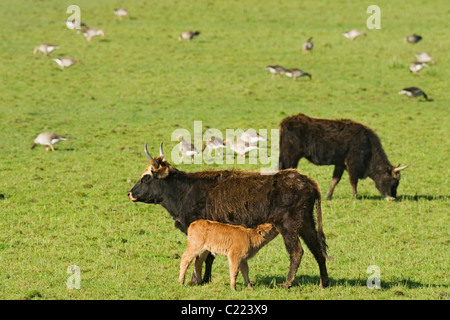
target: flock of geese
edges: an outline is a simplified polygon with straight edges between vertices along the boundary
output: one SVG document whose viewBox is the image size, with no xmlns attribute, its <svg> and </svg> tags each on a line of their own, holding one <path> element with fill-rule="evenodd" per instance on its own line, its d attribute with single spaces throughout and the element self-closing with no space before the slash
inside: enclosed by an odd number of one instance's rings
<svg viewBox="0 0 450 320">
<path fill-rule="evenodd" d="M 228 141 L 215 136 L 212 136 L 207 140 L 203 144 L 201 152 L 208 148 L 208 156 L 211 156 L 214 150 L 216 156 L 220 156 L 220 150 L 224 148 L 228 145 L 233 152 L 239 155 L 239 157 L 244 157 L 246 153 L 252 150 L 258 149 L 258 145 L 259 141 L 266 141 L 266 139 L 253 129 L 248 129 L 235 139 Z M 194 160 L 193 156 L 200 154 L 194 144 L 193 144 L 188 141 L 184 140 L 184 136 L 178 136 L 177 139 L 180 140 L 179 146 L 179 150 L 182 155 L 180 159 L 180 163 L 182 163 L 185 156 L 191 157 L 191 162 L 195 161 Z"/>
<path fill-rule="evenodd" d="M 220 149 L 226 148 L 226 143 L 231 147 L 229 148 L 241 157 L 251 150 L 258 149 L 258 141 L 265 141 L 266 139 L 258 134 L 255 130 L 249 129 L 235 140 L 229 141 L 223 140 L 218 137 L 213 136 L 204 143 L 202 149 L 208 148 L 208 157 L 214 150 L 216 155 L 220 155 Z M 90 27 L 80 21 L 74 19 L 66 21 L 67 29 L 74 30 L 84 27 L 79 33 L 83 35 L 89 43 L 93 37 L 100 36 L 105 37 L 103 30 Z M 284 75 L 291 78 L 295 81 L 298 78 L 306 76 L 311 80 L 312 75 L 297 68 L 293 68 L 287 69 L 279 65 L 270 65 L 265 68 L 270 71 L 272 77 Z M 46 132 L 38 135 L 31 146 L 32 149 L 38 144 L 44 145 L 49 150 L 55 151 L 53 145 L 59 142 L 67 139 L 55 133 Z M 415 75 L 429 63 L 436 64 L 435 60 L 426 52 L 416 54 L 417 61 L 410 64 L 409 69 Z M 200 154 L 195 146 L 191 143 L 185 140 L 183 136 L 179 136 L 179 150 L 182 155 L 179 162 L 182 162 L 185 156 L 190 156 L 193 163 L 193 156 Z M 427 100 L 429 100 L 424 91 L 416 87 L 410 87 L 402 89 L 399 93 L 400 95 L 404 94 L 414 99 L 422 96 Z M 49 43 L 44 43 L 34 48 L 33 55 L 36 55 L 38 51 L 42 52 L 45 56 L 51 56 L 53 51 L 59 49 L 59 46 Z M 78 59 L 73 59 L 66 57 L 52 59 L 63 69 L 82 62 Z M 200 31 L 185 31 L 179 35 L 178 41 L 186 40 L 189 41 L 200 35 Z M 343 33 L 343 37 L 353 40 L 361 36 L 367 36 L 366 33 L 355 29 Z M 404 38 L 402 42 L 415 44 L 422 40 L 422 36 L 416 34 L 412 34 Z M 304 55 L 315 48 L 311 37 L 302 44 L 302 51 Z M 125 17 L 130 19 L 131 17 L 128 11 L 123 8 L 114 9 L 114 14 L 118 16 L 120 20 Z"/>
<path fill-rule="evenodd" d="M 276 76 L 286 75 L 294 80 L 300 77 L 307 76 L 311 81 L 312 75 L 297 68 L 287 69 L 280 65 L 270 65 L 265 68 L 272 74 L 272 78 Z M 435 60 L 427 52 L 424 52 L 416 54 L 417 61 L 412 62 L 409 67 L 410 70 L 414 75 L 418 75 L 418 72 L 425 67 L 427 67 L 428 63 L 436 64 Z M 400 96 L 404 94 L 414 99 L 414 100 L 422 95 L 426 100 L 429 100 L 426 94 L 420 89 L 416 87 L 409 87 L 403 89 L 399 92 Z M 351 40 L 353 40 L 361 36 L 367 36 L 367 33 L 354 29 L 344 32 L 343 36 Z M 412 34 L 403 39 L 404 44 L 409 43 L 415 44 L 422 40 L 422 36 L 416 34 Z M 312 37 L 311 37 L 302 44 L 302 51 L 304 55 L 313 49 L 314 45 L 312 41 Z"/>
</svg>

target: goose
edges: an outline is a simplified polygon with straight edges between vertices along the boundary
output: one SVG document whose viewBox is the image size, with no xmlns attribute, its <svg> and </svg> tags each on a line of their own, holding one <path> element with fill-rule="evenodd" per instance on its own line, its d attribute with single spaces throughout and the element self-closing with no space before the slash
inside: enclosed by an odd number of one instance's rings
<svg viewBox="0 0 450 320">
<path fill-rule="evenodd" d="M 258 143 L 258 141 L 265 141 L 267 140 L 253 129 L 247 129 L 239 138 L 239 139 L 249 144 L 249 145 L 253 145 Z"/>
<path fill-rule="evenodd" d="M 48 151 L 50 147 L 52 151 L 55 151 L 53 145 L 63 140 L 67 140 L 67 138 L 65 138 L 60 135 L 55 133 L 46 132 L 44 133 L 40 133 L 35 139 L 31 146 L 31 150 L 32 149 L 37 145 L 35 144 L 39 144 L 47 146 L 46 149 Z"/>
<path fill-rule="evenodd" d="M 312 79 L 312 75 L 308 73 L 302 71 L 302 70 L 294 68 L 295 69 L 290 69 L 286 70 L 285 75 L 289 77 L 292 77 L 294 81 L 295 80 L 299 77 L 307 76 L 311 79 Z"/>
<path fill-rule="evenodd" d="M 178 41 L 182 41 L 184 39 L 189 41 L 194 38 L 198 36 L 201 33 L 198 31 L 186 31 L 179 35 Z"/>
<path fill-rule="evenodd" d="M 238 154 L 240 157 L 244 157 L 246 153 L 252 150 L 258 149 L 259 148 L 255 145 L 251 145 L 244 141 L 243 142 L 240 138 L 236 138 L 238 139 L 230 141 L 224 140 L 224 142 L 228 145 L 229 145 L 231 150 Z"/>
<path fill-rule="evenodd" d="M 285 74 L 286 69 L 283 67 L 279 65 L 270 65 L 266 67 L 266 70 L 269 70 L 271 73 L 272 74 L 272 78 L 276 76 L 274 75 L 278 75 L 279 76 Z"/>
<path fill-rule="evenodd" d="M 129 19 L 131 18 L 129 12 L 124 8 L 115 8 L 114 10 L 114 14 L 118 16 L 121 21 L 122 17 L 127 17 Z"/>
<path fill-rule="evenodd" d="M 358 37 L 362 35 L 366 36 L 366 33 L 364 32 L 359 31 L 355 29 L 352 29 L 342 34 L 345 36 L 345 37 L 351 40 L 353 40 Z"/>
<path fill-rule="evenodd" d="M 222 148 L 226 148 L 222 139 L 214 136 L 213 136 L 207 140 L 203 146 L 202 151 L 202 153 L 207 146 L 208 150 L 208 156 L 211 156 L 211 152 L 214 150 L 216 150 L 216 155 L 220 155 L 220 149 Z"/>
<path fill-rule="evenodd" d="M 307 51 L 312 50 L 314 45 L 313 46 L 312 37 L 310 37 L 307 41 L 303 43 L 302 48 L 303 55 L 304 54 L 308 53 L 307 52 Z"/>
<path fill-rule="evenodd" d="M 401 95 L 405 94 L 409 97 L 412 97 L 415 101 L 417 97 L 424 96 L 425 99 L 428 100 L 428 98 L 426 94 L 420 89 L 416 87 L 408 87 L 410 88 L 405 88 L 398 93 Z"/>
<path fill-rule="evenodd" d="M 177 139 L 181 139 L 180 143 L 179 144 L 179 151 L 181 152 L 182 156 L 180 159 L 180 163 L 184 162 L 183 161 L 184 156 L 190 156 L 191 158 L 191 162 L 195 161 L 193 160 L 195 159 L 191 156 L 198 155 L 199 153 L 196 148 L 193 144 L 187 141 L 185 141 L 183 136 L 178 136 Z"/>
<path fill-rule="evenodd" d="M 413 72 L 416 76 L 418 73 L 422 68 L 427 66 L 427 64 L 423 62 L 414 62 L 409 65 L 410 72 Z"/>
<path fill-rule="evenodd" d="M 47 43 L 43 43 L 45 44 L 41 44 L 41 45 L 34 48 L 33 55 L 34 55 L 39 51 L 43 52 L 45 56 L 50 55 L 51 55 L 51 52 L 57 49 L 59 49 L 59 46 L 53 44 Z"/>
<path fill-rule="evenodd" d="M 420 53 L 416 54 L 417 60 L 424 63 L 431 62 L 432 64 L 436 64 L 435 60 L 427 53 L 425 52 Z"/>
<path fill-rule="evenodd" d="M 80 32 L 86 37 L 87 41 L 91 41 L 93 37 L 102 35 L 100 36 L 104 37 L 105 36 L 103 30 L 89 27 L 87 27 Z"/>
<path fill-rule="evenodd" d="M 72 59 L 65 57 L 61 58 L 58 58 L 52 59 L 62 68 L 60 69 L 64 69 L 66 67 L 70 67 L 77 63 L 81 63 L 81 61 L 77 59 Z"/>
<path fill-rule="evenodd" d="M 403 41 L 406 45 L 407 42 L 412 43 L 417 43 L 421 41 L 422 40 L 422 36 L 414 34 L 410 35 L 404 38 Z"/>
<path fill-rule="evenodd" d="M 80 29 L 80 27 L 85 27 L 86 25 L 86 24 L 82 22 L 75 19 L 71 20 L 66 20 L 66 24 L 67 28 L 71 30 Z"/>
</svg>

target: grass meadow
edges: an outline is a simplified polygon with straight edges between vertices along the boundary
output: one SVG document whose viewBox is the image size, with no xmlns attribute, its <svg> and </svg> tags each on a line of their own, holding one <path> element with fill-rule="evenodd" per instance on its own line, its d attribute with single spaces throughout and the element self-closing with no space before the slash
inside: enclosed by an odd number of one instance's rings
<svg viewBox="0 0 450 320">
<path fill-rule="evenodd" d="M 38 1 L 0 1 L 0 264 L 0 299 L 275 299 L 292 300 L 315 299 L 417 299 L 436 300 L 449 298 L 449 176 L 450 132 L 449 128 L 450 28 L 448 0 L 377 1 L 381 11 L 381 30 L 366 29 L 368 1 L 298 1 L 290 0 L 206 1 L 145 0 L 127 1 L 46 0 Z M 129 202 L 127 194 L 148 165 L 142 146 L 148 141 L 150 153 L 157 154 L 160 141 L 164 141 L 166 155 L 178 144 L 170 138 L 175 129 L 193 130 L 195 121 L 202 121 L 203 129 L 277 129 L 282 118 L 301 112 L 317 118 L 347 118 L 364 123 L 376 131 L 392 164 L 410 165 L 402 173 L 397 202 L 385 202 L 369 178 L 358 183 L 359 199 L 353 200 L 346 172 L 335 191 L 333 201 L 322 201 L 328 252 L 335 260 L 327 263 L 331 286 L 319 289 L 319 269 L 307 246 L 292 289 L 278 288 L 287 275 L 290 259 L 279 236 L 248 262 L 254 291 L 244 289 L 242 276 L 238 276 L 236 293 L 230 290 L 227 259 L 219 255 L 214 262 L 212 283 L 197 287 L 183 287 L 178 284 L 179 263 L 186 246 L 186 236 L 176 229 L 168 212 L 163 207 Z M 105 37 L 96 37 L 90 42 L 65 26 L 67 6 L 75 4 L 81 8 L 81 20 L 88 25 L 103 29 Z M 329 188 L 333 166 L 314 166 L 303 158 L 297 170 L 318 181 L 324 195 Z M 82 63 L 61 71 L 54 61 L 40 53 L 33 55 L 33 48 L 46 41 L 61 46 L 52 56 L 80 59 Z M 69 138 L 55 146 L 57 152 L 47 152 L 44 147 L 29 148 L 38 132 L 53 131 Z M 294 81 L 286 77 L 272 78 L 265 66 L 278 64 L 312 73 L 312 81 L 305 77 Z M 246 164 L 177 164 L 180 170 L 226 169 L 259 170 L 260 164 L 249 164 L 249 157 Z M 437 62 L 414 76 L 408 68 L 418 52 L 429 52 Z M 413 101 L 397 93 L 410 85 L 422 88 L 433 101 Z M 381 289 L 367 289 L 368 266 L 379 266 Z M 73 265 L 80 267 L 80 289 L 67 289 L 68 268 Z M 191 42 L 177 42 L 180 32 L 198 29 L 202 34 Z M 352 42 L 341 35 L 352 27 L 368 33 Z M 125 5 L 133 18 L 119 21 L 112 9 Z M 312 35 L 315 47 L 309 54 L 301 54 L 301 44 Z M 403 44 L 403 37 L 413 33 L 424 36 L 418 44 Z"/>
</svg>

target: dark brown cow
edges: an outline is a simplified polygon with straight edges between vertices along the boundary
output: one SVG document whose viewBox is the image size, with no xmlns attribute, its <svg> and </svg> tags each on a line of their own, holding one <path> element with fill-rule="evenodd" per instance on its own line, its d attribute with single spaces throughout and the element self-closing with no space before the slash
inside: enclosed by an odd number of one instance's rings
<svg viewBox="0 0 450 320">
<path fill-rule="evenodd" d="M 396 167 L 391 165 L 382 147 L 378 136 L 369 128 L 359 123 L 349 120 L 332 120 L 312 118 L 303 114 L 299 114 L 283 119 L 280 125 L 280 146 L 279 169 L 297 168 L 299 160 L 304 157 L 316 165 L 335 165 L 331 186 L 327 194 L 327 200 L 331 200 L 334 189 L 340 180 L 344 171 L 347 170 L 354 198 L 357 198 L 357 187 L 358 179 L 371 178 L 380 192 L 388 201 L 395 200 L 400 178 L 400 171 L 408 166 Z"/>
<path fill-rule="evenodd" d="M 203 219 L 252 228 L 264 223 L 272 223 L 281 234 L 290 257 L 290 268 L 285 283 L 286 288 L 291 286 L 303 254 L 303 250 L 299 240 L 300 235 L 313 254 L 319 266 L 321 279 L 320 285 L 324 287 L 328 285 L 328 278 L 325 260 L 327 257 L 325 239 L 322 226 L 321 199 L 320 191 L 316 182 L 294 170 L 286 170 L 277 172 L 272 175 L 262 175 L 258 172 L 230 171 L 220 171 L 208 170 L 190 173 L 177 170 L 166 161 L 160 147 L 160 157 L 152 158 L 145 147 L 145 151 L 151 163 L 128 195 L 130 200 L 153 204 L 160 204 L 170 213 L 175 222 L 175 226 L 185 233 L 192 222 Z M 211 255 L 207 262 L 204 281 L 210 281 L 212 260 Z M 313 212 L 316 206 L 318 228 L 316 232 Z M 195 278 L 190 282 L 196 282 Z"/>
</svg>

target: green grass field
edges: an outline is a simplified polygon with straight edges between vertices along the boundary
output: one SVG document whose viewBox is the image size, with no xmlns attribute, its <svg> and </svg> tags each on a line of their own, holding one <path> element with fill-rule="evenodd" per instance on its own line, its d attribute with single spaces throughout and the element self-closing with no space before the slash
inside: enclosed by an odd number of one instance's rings
<svg viewBox="0 0 450 320">
<path fill-rule="evenodd" d="M 0 299 L 418 299 L 449 299 L 449 145 L 450 71 L 448 1 L 377 1 L 381 11 L 381 30 L 366 29 L 368 3 L 349 1 L 164 1 L 138 0 L 125 2 L 132 18 L 119 21 L 112 10 L 125 4 L 115 0 L 84 1 L 32 1 L 0 2 L 0 62 Z M 357 187 L 361 198 L 353 201 L 347 173 L 336 189 L 333 200 L 322 204 L 329 253 L 335 260 L 327 263 L 331 287 L 319 289 L 319 269 L 307 246 L 293 287 L 288 290 L 277 287 L 286 277 L 290 259 L 279 236 L 249 262 L 253 291 L 245 290 L 239 274 L 236 293 L 230 290 L 226 257 L 215 258 L 212 283 L 198 287 L 183 287 L 178 284 L 179 263 L 186 246 L 186 236 L 176 229 L 168 212 L 160 206 L 132 203 L 126 196 L 148 164 L 142 148 L 146 141 L 152 154 L 157 154 L 161 140 L 168 155 L 178 142 L 171 140 L 172 131 L 183 128 L 193 132 L 194 121 L 202 121 L 203 129 L 277 129 L 282 118 L 301 112 L 313 117 L 353 119 L 375 129 L 392 164 L 410 165 L 403 173 L 396 203 L 382 200 L 371 179 L 362 180 Z M 90 26 L 104 29 L 105 38 L 97 37 L 90 42 L 65 26 L 66 8 L 74 3 L 81 8 L 81 20 Z M 82 63 L 61 71 L 54 61 L 40 53 L 33 55 L 33 48 L 46 41 L 61 46 L 52 56 L 78 58 Z M 317 167 L 303 159 L 297 169 L 318 181 L 324 195 L 329 188 L 333 167 Z M 70 139 L 56 144 L 56 152 L 48 152 L 41 146 L 29 149 L 37 133 L 54 131 Z M 265 67 L 272 64 L 301 69 L 312 74 L 313 79 L 272 78 Z M 414 76 L 408 68 L 416 53 L 428 51 L 437 62 Z M 181 170 L 226 169 L 259 170 L 260 165 L 178 164 Z M 433 101 L 413 101 L 397 93 L 410 85 L 422 88 Z M 380 267 L 381 289 L 369 290 L 366 285 L 371 264 Z M 68 266 L 79 266 L 81 289 L 67 289 Z M 367 36 L 350 41 L 341 35 L 352 27 L 367 32 Z M 190 42 L 176 40 L 184 30 L 200 30 L 202 35 Z M 301 44 L 312 35 L 315 48 L 305 56 L 301 52 Z M 424 36 L 419 44 L 403 44 L 402 38 L 412 33 Z"/>
</svg>

